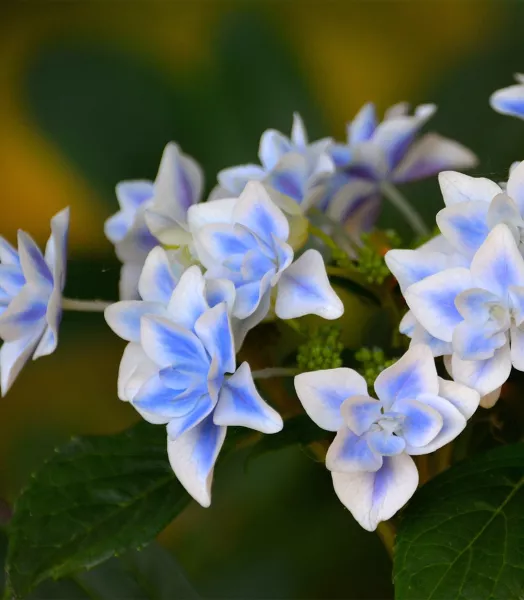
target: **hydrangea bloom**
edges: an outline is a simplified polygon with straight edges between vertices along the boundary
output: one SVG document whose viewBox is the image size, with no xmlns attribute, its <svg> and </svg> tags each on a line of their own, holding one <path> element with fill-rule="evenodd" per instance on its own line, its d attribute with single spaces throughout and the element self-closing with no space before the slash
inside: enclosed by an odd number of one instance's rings
<svg viewBox="0 0 524 600">
<path fill-rule="evenodd" d="M 2 395 L 5 395 L 21 370 L 31 356 L 35 359 L 50 354 L 56 349 L 58 338 L 58 329 L 62 312 L 61 302 L 63 289 L 65 284 L 67 241 L 69 222 L 69 209 L 65 209 L 54 216 L 51 222 L 51 235 L 47 243 L 44 256 L 29 234 L 22 231 L 18 231 L 18 252 L 5 240 L 0 237 L 0 337 L 4 342 L 0 350 L 0 374 Z"/>
<path fill-rule="evenodd" d="M 518 83 L 509 87 L 499 90 L 492 94 L 490 101 L 491 107 L 496 111 L 502 114 L 518 117 L 524 120 L 524 75 L 520 74 L 515 74 L 515 78 Z"/>
<path fill-rule="evenodd" d="M 203 506 L 209 506 L 212 475 L 215 462 L 226 435 L 227 426 L 244 426 L 266 433 L 275 433 L 283 428 L 282 418 L 258 395 L 248 363 L 243 363 L 237 370 L 233 336 L 228 313 L 228 298 L 223 299 L 206 288 L 206 283 L 198 267 L 192 266 L 183 273 L 166 306 L 159 301 L 159 313 L 146 312 L 137 320 L 130 321 L 125 332 L 125 319 L 119 319 L 118 309 L 107 309 L 108 322 L 122 335 L 132 342 L 127 348 L 120 371 L 123 398 L 130 400 L 145 419 L 153 423 L 167 425 L 169 461 L 177 477 L 192 496 Z"/>
<path fill-rule="evenodd" d="M 474 255 L 469 269 L 462 267 L 448 269 L 425 278 L 405 289 L 405 297 L 418 322 L 432 335 L 441 340 L 452 344 L 452 371 L 454 379 L 477 389 L 483 395 L 489 394 L 501 386 L 509 376 L 512 365 L 519 370 L 524 370 L 524 268 L 524 262 L 511 231 L 505 224 L 499 224 L 489 234 L 486 240 Z"/>
<path fill-rule="evenodd" d="M 170 142 L 165 148 L 155 182 L 141 180 L 120 182 L 116 188 L 116 194 L 121 210 L 108 219 L 105 224 L 105 235 L 114 244 L 117 255 L 123 264 L 120 281 L 120 298 L 125 299 L 137 298 L 138 290 L 137 285 L 145 259 L 152 248 L 161 241 L 166 244 L 181 245 L 191 239 L 186 230 L 186 218 L 188 207 L 201 200 L 203 181 L 201 169 L 195 161 L 182 153 L 176 144 Z"/>
<path fill-rule="evenodd" d="M 524 161 L 512 168 L 504 191 L 497 183 L 485 178 L 476 178 L 454 172 L 444 172 L 439 175 L 439 182 L 446 207 L 437 214 L 437 223 L 442 233 L 454 249 L 459 253 L 470 259 L 486 239 L 490 230 L 500 223 L 507 224 L 522 252 L 524 247 Z"/>
<path fill-rule="evenodd" d="M 227 279 L 235 283 L 236 297 L 233 315 L 240 319 L 256 316 L 258 320 L 266 315 L 269 309 L 272 289 L 276 288 L 275 312 L 278 317 L 285 319 L 298 317 L 308 314 L 316 314 L 328 319 L 336 319 L 343 314 L 343 304 L 330 286 L 322 256 L 315 250 L 308 250 L 293 263 L 294 252 L 288 242 L 289 224 L 284 214 L 273 202 L 261 182 L 252 181 L 248 183 L 239 198 L 235 200 L 217 200 L 192 207 L 188 215 L 189 223 L 194 233 L 194 242 L 198 259 L 207 269 L 206 277 Z"/>
<path fill-rule="evenodd" d="M 443 170 L 451 168 L 466 168 L 474 166 L 478 160 L 472 152 L 457 142 L 433 133 L 426 134 L 417 140 L 417 135 L 422 127 L 436 111 L 436 106 L 428 104 L 417 107 L 413 116 L 408 115 L 408 105 L 402 102 L 388 109 L 381 124 L 377 123 L 375 107 L 370 103 L 364 106 L 347 128 L 347 144 L 334 144 L 329 150 L 337 168 L 337 175 L 330 179 L 321 205 L 336 221 L 347 222 L 359 215 L 359 220 L 368 228 L 375 222 L 384 183 L 403 183 L 432 176 Z"/>
<path fill-rule="evenodd" d="M 326 151 L 331 142 L 330 137 L 308 144 L 308 137 L 302 120 L 296 112 L 294 115 L 291 139 L 279 132 L 271 129 L 264 132 L 260 140 L 259 155 L 261 166 L 250 164 L 224 169 L 218 175 L 220 188 L 214 192 L 214 197 L 240 196 L 249 181 L 260 181 L 284 196 L 290 198 L 305 210 L 314 204 L 321 191 L 320 185 L 326 177 L 334 172 L 335 166 Z M 282 200 L 285 209 L 287 204 Z"/>
<path fill-rule="evenodd" d="M 365 379 L 352 369 L 342 368 L 304 373 L 295 377 L 295 387 L 299 398 L 308 414 L 318 426 L 337 433 L 327 453 L 326 466 L 331 471 L 335 490 L 340 500 L 351 512 L 360 525 L 370 531 L 376 529 L 378 523 L 389 519 L 406 503 L 416 490 L 418 483 L 418 472 L 411 455 L 427 454 L 440 448 L 452 440 L 465 428 L 467 419 L 475 412 L 479 402 L 478 393 L 460 384 L 444 380 L 438 377 L 431 351 L 424 344 L 411 347 L 399 361 L 382 372 L 375 381 L 375 391 L 379 399 L 369 398 Z"/>
</svg>

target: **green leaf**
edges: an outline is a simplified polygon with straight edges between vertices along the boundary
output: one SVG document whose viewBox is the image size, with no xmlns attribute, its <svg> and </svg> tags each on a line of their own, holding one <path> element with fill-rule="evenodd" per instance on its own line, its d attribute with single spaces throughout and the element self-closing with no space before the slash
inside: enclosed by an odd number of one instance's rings
<svg viewBox="0 0 524 600">
<path fill-rule="evenodd" d="M 500 448 L 458 465 L 431 481 L 418 491 L 404 514 L 398 534 L 395 552 L 394 577 L 397 600 L 504 600 L 524 598 L 524 443 Z"/>
<path fill-rule="evenodd" d="M 9 528 L 10 541 L 7 560 L 7 571 L 9 584 L 16 596 L 25 596 L 35 585 L 48 578 L 60 578 L 86 567 L 91 567 L 119 553 L 148 544 L 188 503 L 190 498 L 173 474 L 167 458 L 165 429 L 144 423 L 117 435 L 77 438 L 61 448 L 34 474 L 31 482 L 16 502 L 14 515 Z"/>
<path fill-rule="evenodd" d="M 43 583 L 29 596 L 29 600 L 85 599 L 108 600 L 122 599 L 131 600 L 171 600 L 175 599 L 196 600 L 200 597 L 188 582 L 182 570 L 173 555 L 156 543 L 152 543 L 143 551 L 130 551 L 118 558 L 113 558 L 92 570 L 79 573 L 72 578 L 55 582 L 49 581 Z"/>
</svg>

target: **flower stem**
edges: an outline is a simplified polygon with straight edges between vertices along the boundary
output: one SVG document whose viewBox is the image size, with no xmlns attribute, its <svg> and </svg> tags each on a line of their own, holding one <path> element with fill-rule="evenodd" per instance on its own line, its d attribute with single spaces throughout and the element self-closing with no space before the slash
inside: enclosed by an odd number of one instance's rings
<svg viewBox="0 0 524 600">
<path fill-rule="evenodd" d="M 294 376 L 298 373 L 298 369 L 292 368 L 267 368 L 259 370 L 256 370 L 252 372 L 253 379 L 266 379 L 276 377 L 290 377 Z"/>
<path fill-rule="evenodd" d="M 102 312 L 113 303 L 109 302 L 95 300 L 78 300 L 66 298 L 62 298 L 62 306 L 63 310 L 75 311 L 82 312 Z"/>
<path fill-rule="evenodd" d="M 391 184 L 387 182 L 383 182 L 381 185 L 381 190 L 384 195 L 403 216 L 416 234 L 420 236 L 427 236 L 430 232 L 419 213 L 415 210 L 403 195 Z"/>
<path fill-rule="evenodd" d="M 388 521 L 380 522 L 377 527 L 377 533 L 383 544 L 390 558 L 393 558 L 394 550 L 394 545 L 396 533 L 396 528 L 394 522 L 391 520 Z"/>
</svg>

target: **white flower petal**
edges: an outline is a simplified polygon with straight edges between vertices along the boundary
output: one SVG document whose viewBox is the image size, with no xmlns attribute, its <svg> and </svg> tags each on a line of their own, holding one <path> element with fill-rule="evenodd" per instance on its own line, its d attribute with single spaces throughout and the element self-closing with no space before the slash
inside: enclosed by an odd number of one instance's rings
<svg viewBox="0 0 524 600">
<path fill-rule="evenodd" d="M 335 491 L 340 500 L 362 527 L 369 531 L 374 531 L 379 523 L 389 519 L 404 506 L 415 492 L 418 485 L 418 471 L 412 458 L 404 453 L 399 455 L 384 458 L 383 466 L 377 472 L 332 473 L 333 482 Z"/>
<path fill-rule="evenodd" d="M 506 189 L 508 195 L 514 200 L 518 207 L 521 215 L 524 215 L 524 161 L 511 170 Z M 521 86 L 523 90 L 524 92 L 524 86 Z"/>
<path fill-rule="evenodd" d="M 469 201 L 451 205 L 443 209 L 438 213 L 436 218 L 439 229 L 445 237 L 453 246 L 457 251 L 471 258 L 486 239 L 489 233 L 489 229 L 487 221 L 488 211 L 490 207 L 488 203 L 481 201 Z"/>
<path fill-rule="evenodd" d="M 450 206 L 463 202 L 470 201 L 481 201 L 489 203 L 494 197 L 502 192 L 501 187 L 489 179 L 483 178 L 477 178 L 452 171 L 444 171 L 439 174 L 438 178 L 445 205 Z"/>
<path fill-rule="evenodd" d="M 2 395 L 5 396 L 23 367 L 29 359 L 34 351 L 44 331 L 45 324 L 42 324 L 35 330 L 13 341 L 4 342 L 0 350 L 0 378 Z"/>
<path fill-rule="evenodd" d="M 452 403 L 461 413 L 468 420 L 476 411 L 479 405 L 480 397 L 479 393 L 472 388 L 454 381 L 450 381 L 439 378 L 439 390 L 438 395 Z"/>
</svg>

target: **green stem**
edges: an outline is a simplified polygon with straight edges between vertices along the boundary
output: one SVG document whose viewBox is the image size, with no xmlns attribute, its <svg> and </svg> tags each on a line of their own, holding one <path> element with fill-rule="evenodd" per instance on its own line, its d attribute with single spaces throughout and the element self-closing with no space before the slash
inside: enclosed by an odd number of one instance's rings
<svg viewBox="0 0 524 600">
<path fill-rule="evenodd" d="M 396 534 L 396 528 L 395 523 L 391 520 L 379 523 L 377 527 L 377 533 L 383 544 L 390 558 L 392 559 L 394 554 L 394 545 Z"/>
<path fill-rule="evenodd" d="M 273 368 L 267 368 L 253 371 L 252 374 L 253 379 L 267 379 L 275 377 L 293 377 L 299 373 L 298 369 L 292 368 L 282 368 L 277 367 Z"/>
<path fill-rule="evenodd" d="M 416 234 L 423 237 L 428 236 L 430 232 L 419 213 L 411 205 L 407 200 L 393 185 L 388 182 L 383 182 L 381 185 L 381 190 L 384 195 L 391 203 L 404 217 L 407 222 Z"/>
<path fill-rule="evenodd" d="M 106 308 L 110 306 L 112 303 L 103 301 L 95 300 L 78 300 L 66 298 L 62 298 L 62 306 L 63 310 L 75 311 L 84 312 L 104 312 Z"/>
</svg>

